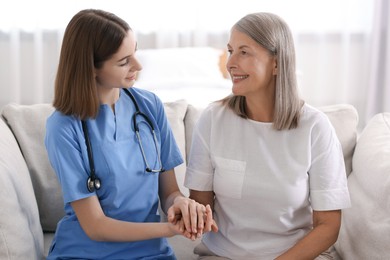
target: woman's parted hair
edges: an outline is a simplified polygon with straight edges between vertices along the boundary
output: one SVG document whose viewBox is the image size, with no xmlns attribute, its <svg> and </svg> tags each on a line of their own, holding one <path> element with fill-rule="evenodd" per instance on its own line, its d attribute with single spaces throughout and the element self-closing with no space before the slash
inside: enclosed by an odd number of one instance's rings
<svg viewBox="0 0 390 260">
<path fill-rule="evenodd" d="M 72 115 L 81 119 L 94 118 L 97 116 L 100 105 L 97 92 L 94 69 L 102 66 L 103 62 L 111 58 L 114 53 L 116 53 L 127 33 L 131 28 L 125 21 L 113 14 L 102 10 L 87 9 L 79 12 L 72 18 L 67 27 L 64 34 L 57 73 L 55 81 L 55 89 L 53 105 L 56 109 L 66 115 Z"/>
<path fill-rule="evenodd" d="M 276 79 L 273 127 L 278 130 L 288 129 L 292 129 L 298 126 L 300 116 L 300 112 L 303 102 L 299 96 L 297 87 L 296 70 L 295 51 L 293 39 L 291 32 L 287 23 L 278 16 L 271 13 L 261 12 L 249 14 L 240 19 L 232 28 L 236 29 L 246 34 L 277 58 L 277 72 Z M 247 118 L 245 107 L 245 97 L 231 95 L 222 100 L 222 103 L 228 106 L 238 115 L 244 118 Z"/>
</svg>

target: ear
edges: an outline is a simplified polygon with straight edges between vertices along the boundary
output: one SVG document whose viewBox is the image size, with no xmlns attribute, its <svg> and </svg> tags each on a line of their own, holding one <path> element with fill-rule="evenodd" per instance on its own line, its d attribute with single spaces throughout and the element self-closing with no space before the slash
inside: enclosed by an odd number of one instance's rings
<svg viewBox="0 0 390 260">
<path fill-rule="evenodd" d="M 274 65 L 273 63 L 274 66 L 273 71 L 273 75 L 277 75 L 278 74 L 277 67 L 277 59 L 278 58 L 274 57 L 274 63 L 273 61 Z"/>
</svg>

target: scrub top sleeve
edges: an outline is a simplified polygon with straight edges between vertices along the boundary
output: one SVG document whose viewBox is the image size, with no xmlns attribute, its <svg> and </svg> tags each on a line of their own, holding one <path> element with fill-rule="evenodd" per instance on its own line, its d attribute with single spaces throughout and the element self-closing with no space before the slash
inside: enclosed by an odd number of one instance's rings
<svg viewBox="0 0 390 260">
<path fill-rule="evenodd" d="M 213 189 L 214 167 L 211 158 L 210 144 L 211 138 L 212 121 L 211 118 L 212 114 L 210 109 L 205 109 L 202 113 L 199 119 L 194 128 L 192 141 L 186 173 L 184 184 L 187 188 L 194 190 L 203 191 L 212 191 Z"/>
<path fill-rule="evenodd" d="M 156 113 L 156 121 L 159 129 L 160 139 L 160 151 L 161 151 L 160 155 L 162 164 L 164 169 L 169 170 L 183 163 L 184 161 L 182 155 L 174 137 L 173 133 L 166 115 L 162 101 L 155 95 Z"/>
<path fill-rule="evenodd" d="M 347 181 L 345 169 L 344 159 L 341 146 L 334 129 L 329 120 L 325 115 L 322 115 L 313 127 L 311 135 L 312 144 L 311 147 L 311 166 L 309 170 L 310 192 L 310 197 L 313 210 L 335 210 L 350 207 L 350 199 L 347 185 Z"/>
<path fill-rule="evenodd" d="M 77 125 L 78 122 L 68 120 L 54 116 L 47 120 L 46 129 L 45 143 L 49 159 L 61 185 L 65 204 L 77 200 L 91 196 L 95 194 L 89 192 L 86 185 L 89 174 L 89 172 L 86 168 L 84 163 L 79 141 L 85 139 L 79 135 L 83 134 L 77 129 L 82 127 Z"/>
</svg>

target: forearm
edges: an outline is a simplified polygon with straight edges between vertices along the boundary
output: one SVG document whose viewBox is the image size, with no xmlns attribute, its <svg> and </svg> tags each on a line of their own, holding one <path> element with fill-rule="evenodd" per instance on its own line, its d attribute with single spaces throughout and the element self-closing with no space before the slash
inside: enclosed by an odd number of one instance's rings
<svg viewBox="0 0 390 260">
<path fill-rule="evenodd" d="M 144 240 L 163 237 L 170 237 L 176 234 L 169 228 L 170 223 L 142 223 L 130 222 L 122 221 L 106 217 L 104 217 L 101 219 L 94 222 L 96 223 L 89 223 L 95 228 L 89 228 L 90 232 L 87 235 L 93 240 L 99 241 L 122 242 L 126 242 Z"/>
<path fill-rule="evenodd" d="M 338 235 L 340 227 L 341 219 L 341 210 L 335 210 L 333 211 L 329 211 L 313 212 L 313 221 L 314 229 L 310 232 L 301 240 L 295 245 L 283 254 L 277 258 L 278 260 L 287 259 L 313 259 L 325 251 L 337 241 Z"/>
<path fill-rule="evenodd" d="M 82 228 L 90 239 L 98 241 L 111 241 L 116 242 L 135 241 L 155 238 L 172 236 L 179 233 L 179 228 L 171 223 L 146 223 L 128 222 L 111 218 L 105 215 L 96 196 L 92 196 L 87 198 L 72 202 L 71 204 L 76 213 L 78 219 Z"/>
<path fill-rule="evenodd" d="M 161 207 L 165 214 L 167 214 L 168 210 L 174 203 L 175 199 L 179 197 L 183 197 L 184 199 L 184 196 L 180 191 L 179 187 L 178 187 L 175 174 L 173 169 L 169 170 L 168 170 L 162 174 L 160 174 L 159 181 L 159 195 L 160 199 Z"/>
<path fill-rule="evenodd" d="M 319 226 L 314 229 L 306 236 L 295 245 L 283 254 L 275 259 L 280 260 L 286 259 L 290 260 L 299 259 L 299 260 L 310 259 L 314 259 L 323 252 L 325 251 L 332 245 L 336 242 L 337 238 L 337 234 L 334 234 L 334 232 L 328 232 L 327 228 Z"/>
<path fill-rule="evenodd" d="M 202 191 L 190 190 L 190 198 L 206 206 L 206 205 L 210 205 L 210 206 L 213 210 L 214 206 L 214 193 L 211 191 Z"/>
</svg>

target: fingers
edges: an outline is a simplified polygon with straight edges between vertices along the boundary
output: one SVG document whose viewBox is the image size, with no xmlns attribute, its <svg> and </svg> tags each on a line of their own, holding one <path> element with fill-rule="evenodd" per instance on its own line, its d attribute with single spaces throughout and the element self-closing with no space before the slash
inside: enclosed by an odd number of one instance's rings
<svg viewBox="0 0 390 260">
<path fill-rule="evenodd" d="M 203 231 L 204 233 L 212 231 L 214 232 L 218 232 L 218 227 L 214 219 L 213 218 L 212 210 L 210 206 L 211 205 L 206 205 L 205 210 L 205 218 L 204 229 Z"/>
<path fill-rule="evenodd" d="M 218 232 L 218 227 L 213 218 L 212 210 L 210 205 L 205 206 L 191 199 L 183 197 L 175 199 L 174 204 L 168 209 L 167 213 L 168 221 L 175 225 L 180 221 L 181 228 L 180 232 L 185 236 L 193 240 L 202 236 L 203 233 L 211 231 Z"/>
<path fill-rule="evenodd" d="M 197 206 L 197 238 L 200 238 L 202 235 L 204 231 L 205 222 L 206 214 L 206 207 L 203 205 L 198 203 Z"/>
<path fill-rule="evenodd" d="M 168 209 L 167 214 L 167 218 L 168 222 L 170 222 L 174 224 L 176 224 L 175 214 L 174 207 L 172 206 Z"/>
<path fill-rule="evenodd" d="M 208 205 L 206 205 L 206 213 L 205 211 L 206 217 L 206 221 L 204 227 L 204 232 L 208 232 L 211 231 L 212 227 L 213 220 L 212 216 L 212 212 L 210 206 Z"/>
<path fill-rule="evenodd" d="M 197 205 L 198 203 L 188 198 L 182 197 L 178 197 L 174 200 L 174 204 L 168 209 L 167 216 L 169 222 L 174 223 L 179 219 L 182 219 L 185 228 L 188 233 L 196 233 L 197 231 Z"/>
<path fill-rule="evenodd" d="M 176 230 L 180 231 L 179 232 L 178 234 L 180 234 L 189 239 L 194 240 L 197 238 L 196 234 L 187 231 L 184 226 L 184 223 L 183 219 L 179 219 L 181 220 L 178 220 L 174 226 L 175 226 Z"/>
<path fill-rule="evenodd" d="M 179 203 L 175 203 L 169 208 L 167 212 L 167 216 L 168 222 L 175 223 L 179 219 L 181 219 L 182 213 L 180 202 Z"/>
<path fill-rule="evenodd" d="M 190 228 L 190 232 L 194 233 L 195 234 L 197 233 L 197 229 L 198 229 L 197 225 L 198 219 L 198 214 L 199 202 L 198 204 L 195 200 L 191 200 L 190 198 L 189 203 L 189 208 L 190 224 L 189 222 Z"/>
<path fill-rule="evenodd" d="M 180 221 L 182 218 L 182 216 L 178 214 L 174 215 L 168 216 L 168 219 L 167 219 L 169 223 L 173 223 L 171 224 L 176 225 L 178 221 Z M 184 228 L 184 223 L 183 226 Z"/>
<path fill-rule="evenodd" d="M 198 238 L 201 237 L 204 232 L 205 224 L 207 223 L 206 219 L 207 215 L 206 207 L 203 205 L 199 203 L 192 200 L 190 204 L 189 211 L 190 209 L 190 216 L 191 232 L 197 235 Z M 210 206 L 209 205 L 209 209 L 211 217 L 212 219 L 212 215 Z"/>
<path fill-rule="evenodd" d="M 212 231 L 214 232 L 218 232 L 219 229 L 214 219 L 213 222 L 213 223 L 211 227 L 212 227 Z"/>
</svg>

